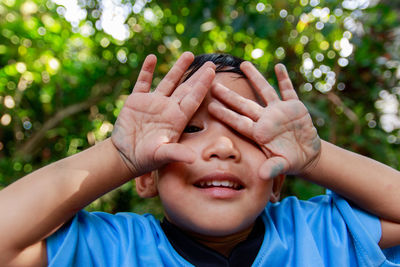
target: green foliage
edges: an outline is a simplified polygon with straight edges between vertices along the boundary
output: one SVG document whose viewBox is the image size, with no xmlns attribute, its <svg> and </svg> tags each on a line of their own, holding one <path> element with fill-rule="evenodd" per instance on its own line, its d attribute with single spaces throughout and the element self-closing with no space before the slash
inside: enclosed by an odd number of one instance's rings
<svg viewBox="0 0 400 267">
<path fill-rule="evenodd" d="M 71 21 L 67 8 L 52 1 L 22 0 L 1 0 L 0 8 L 0 186 L 3 187 L 37 168 L 78 152 L 110 136 L 113 124 L 136 79 L 141 64 L 148 53 L 155 53 L 159 60 L 154 85 L 158 83 L 182 52 L 188 50 L 197 54 L 215 52 L 229 53 L 253 61 L 273 85 L 277 85 L 272 71 L 275 63 L 284 62 L 301 98 L 310 110 L 321 137 L 339 145 L 399 168 L 398 146 L 400 142 L 398 104 L 400 68 L 399 49 L 399 4 L 383 1 L 373 6 L 363 6 L 360 1 L 317 0 L 225 1 L 195 1 L 191 0 L 173 1 L 123 1 L 113 15 L 117 17 L 129 9 L 120 26 L 109 27 L 111 20 L 101 17 L 113 7 L 103 8 L 106 1 L 83 0 L 78 2 L 84 15 L 80 20 Z M 114 212 L 124 210 L 145 212 L 150 209 L 157 214 L 162 214 L 157 200 L 143 201 L 136 195 L 132 181 L 91 204 L 90 209 L 99 209 Z M 323 192 L 322 188 L 291 176 L 286 187 L 286 194 L 293 194 L 306 198 Z"/>
</svg>

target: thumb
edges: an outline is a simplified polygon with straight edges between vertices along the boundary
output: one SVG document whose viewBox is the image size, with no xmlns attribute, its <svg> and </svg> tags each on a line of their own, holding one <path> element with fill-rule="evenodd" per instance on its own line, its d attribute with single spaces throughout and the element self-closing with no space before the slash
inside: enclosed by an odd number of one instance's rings
<svg viewBox="0 0 400 267">
<path fill-rule="evenodd" d="M 196 160 L 196 155 L 194 151 L 187 146 L 177 143 L 167 143 L 162 145 L 156 150 L 154 157 L 154 161 L 162 163 L 160 164 L 165 164 L 173 162 L 177 162 L 192 163 Z"/>
<path fill-rule="evenodd" d="M 274 178 L 280 174 L 282 174 L 286 172 L 289 166 L 288 165 L 287 161 L 282 157 L 271 157 L 264 162 L 259 169 L 259 177 L 266 180 L 269 179 Z"/>
</svg>

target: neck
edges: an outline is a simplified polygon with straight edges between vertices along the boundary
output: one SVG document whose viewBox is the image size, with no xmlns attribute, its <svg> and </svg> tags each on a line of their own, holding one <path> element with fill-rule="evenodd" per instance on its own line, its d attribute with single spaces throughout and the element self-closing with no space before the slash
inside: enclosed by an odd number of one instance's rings
<svg viewBox="0 0 400 267">
<path fill-rule="evenodd" d="M 251 226 L 244 230 L 240 232 L 230 235 L 221 237 L 207 236 L 202 235 L 195 233 L 189 232 L 185 232 L 195 240 L 200 243 L 214 250 L 227 257 L 229 256 L 234 247 L 243 241 L 247 239 L 253 228 L 254 224 L 251 225 Z"/>
</svg>

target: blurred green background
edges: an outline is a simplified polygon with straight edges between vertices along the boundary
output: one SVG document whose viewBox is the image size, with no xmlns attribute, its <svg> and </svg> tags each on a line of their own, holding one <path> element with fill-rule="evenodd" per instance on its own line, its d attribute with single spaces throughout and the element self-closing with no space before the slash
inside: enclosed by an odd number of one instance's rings
<svg viewBox="0 0 400 267">
<path fill-rule="evenodd" d="M 38 1 L 0 0 L 0 189 L 40 167 L 83 150 L 110 136 L 116 118 L 137 77 L 140 66 L 147 54 L 154 53 L 159 57 L 154 84 L 158 83 L 182 52 L 188 50 L 196 54 L 216 52 L 225 52 L 254 62 L 274 86 L 276 82 L 273 72 L 273 65 L 281 61 L 286 65 L 300 97 L 309 109 L 321 137 L 338 145 L 378 160 L 399 170 L 400 120 L 399 116 L 400 70 L 400 2 L 372 0 L 276 0 L 260 1 L 250 0 L 200 1 L 190 0 L 172 1 L 70 0 Z M 138 198 L 131 182 L 93 202 L 88 210 L 150 212 L 161 214 L 158 199 L 144 200 Z M 295 177 L 288 177 L 283 195 L 296 195 L 304 199 L 325 191 L 321 188 Z"/>
</svg>

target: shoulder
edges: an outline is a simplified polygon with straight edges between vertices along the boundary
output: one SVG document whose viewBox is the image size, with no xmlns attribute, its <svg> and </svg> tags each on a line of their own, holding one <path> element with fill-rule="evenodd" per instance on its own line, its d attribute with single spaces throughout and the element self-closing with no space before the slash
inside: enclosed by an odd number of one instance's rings
<svg viewBox="0 0 400 267">
<path fill-rule="evenodd" d="M 291 233 L 287 233 L 288 227 L 299 229 L 303 229 L 303 232 L 308 232 L 316 237 L 324 234 L 329 237 L 342 236 L 342 238 L 352 238 L 356 240 L 363 240 L 363 242 L 372 242 L 376 244 L 379 242 L 381 235 L 381 226 L 379 218 L 359 208 L 337 194 L 333 193 L 315 197 L 308 200 L 300 200 L 295 197 L 288 197 L 279 203 L 268 205 L 265 211 L 266 220 L 275 225 L 276 229 L 285 232 L 285 234 L 299 234 L 295 232 Z"/>
<path fill-rule="evenodd" d="M 280 202 L 274 203 L 270 203 L 266 208 L 266 212 L 270 214 L 274 218 L 288 217 L 303 216 L 309 217 L 316 212 L 331 212 L 335 208 L 334 199 L 331 195 L 320 195 L 312 198 L 308 200 L 301 200 L 293 196 L 285 198 Z"/>
<path fill-rule="evenodd" d="M 143 250 L 150 250 L 154 253 L 159 243 L 165 243 L 165 239 L 158 220 L 151 215 L 139 215 L 132 213 L 119 213 L 114 215 L 102 212 L 93 212 L 79 211 L 72 219 L 46 240 L 48 257 L 50 266 L 57 266 L 58 263 L 63 262 L 70 264 L 74 266 L 74 261 L 78 258 L 80 263 L 89 261 L 93 266 L 102 265 L 115 260 L 129 260 L 123 255 L 131 255 L 130 260 L 134 261 L 138 254 L 143 254 Z M 136 247 L 139 244 L 146 244 L 146 247 Z M 98 265 L 96 261 L 102 261 Z"/>
<path fill-rule="evenodd" d="M 272 240 L 279 249 L 279 251 L 283 251 L 287 250 L 287 256 L 292 254 L 301 255 L 321 255 L 321 263 L 331 259 L 339 260 L 335 255 L 343 255 L 343 265 L 339 264 L 337 265 L 348 266 L 348 262 L 359 263 L 364 266 L 377 266 L 369 263 L 383 262 L 385 259 L 378 245 L 381 233 L 381 228 L 379 218 L 368 213 L 355 206 L 340 196 L 334 193 L 330 193 L 325 195 L 315 197 L 308 200 L 300 200 L 295 197 L 284 198 L 281 202 L 268 205 L 263 213 L 263 217 L 266 227 L 266 239 Z"/>
<path fill-rule="evenodd" d="M 266 212 L 270 214 L 274 217 L 297 217 L 301 216 L 311 222 L 315 220 L 319 221 L 323 220 L 331 224 L 336 222 L 345 223 L 349 223 L 353 220 L 356 219 L 359 224 L 361 220 L 362 222 L 367 223 L 366 227 L 373 228 L 380 226 L 379 218 L 361 209 L 339 195 L 333 192 L 328 192 L 327 194 L 314 197 L 308 200 L 300 200 L 295 197 L 288 197 L 277 203 L 271 204 L 266 207 Z"/>
<path fill-rule="evenodd" d="M 138 227 L 144 227 L 154 225 L 159 225 L 159 220 L 155 219 L 153 215 L 149 214 L 139 215 L 134 213 L 126 212 L 119 213 L 115 214 L 112 214 L 104 212 L 94 212 L 80 211 L 75 216 L 72 221 L 76 221 L 77 224 L 84 225 L 92 226 L 98 224 L 102 224 L 106 227 L 117 226 L 131 226 L 134 224 Z"/>
<path fill-rule="evenodd" d="M 58 231 L 53 236 L 53 238 L 65 236 L 67 234 L 71 235 L 90 236 L 90 240 L 97 239 L 106 239 L 108 238 L 119 239 L 123 237 L 134 238 L 149 238 L 161 230 L 159 221 L 149 214 L 141 215 L 126 212 L 113 214 L 102 212 L 94 212 L 80 211 L 67 223 Z"/>
</svg>

